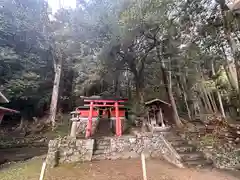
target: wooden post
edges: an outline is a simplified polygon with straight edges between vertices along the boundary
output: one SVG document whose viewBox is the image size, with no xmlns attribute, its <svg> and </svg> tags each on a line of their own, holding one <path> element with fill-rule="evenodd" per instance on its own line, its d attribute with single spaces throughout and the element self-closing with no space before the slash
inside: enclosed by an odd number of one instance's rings
<svg viewBox="0 0 240 180">
<path fill-rule="evenodd" d="M 154 110 L 153 108 L 153 116 L 154 114 L 153 118 L 155 122 L 154 123 L 156 126 L 157 121 L 155 108 Z"/>
<path fill-rule="evenodd" d="M 116 134 L 117 136 L 121 136 L 122 135 L 122 131 L 121 122 L 119 115 L 119 111 L 118 102 L 115 102 L 115 106 L 116 120 Z"/>
<path fill-rule="evenodd" d="M 151 124 L 150 120 L 149 111 L 148 109 L 147 114 L 148 118 L 148 122 Z"/>
<path fill-rule="evenodd" d="M 92 133 L 92 123 L 93 109 L 93 103 L 95 102 L 90 102 L 90 110 L 88 120 L 86 131 L 86 138 L 90 137 Z"/>
<path fill-rule="evenodd" d="M 163 114 L 162 115 L 162 110 L 163 109 L 159 108 L 159 116 L 161 123 L 161 127 L 166 127 L 164 123 Z"/>
<path fill-rule="evenodd" d="M 45 171 L 46 167 L 46 161 L 44 161 L 42 167 L 39 180 L 43 180 L 44 178 Z"/>
<path fill-rule="evenodd" d="M 146 166 L 145 157 L 144 153 L 141 153 L 141 158 L 142 166 L 143 176 L 143 180 L 147 180 Z"/>
</svg>

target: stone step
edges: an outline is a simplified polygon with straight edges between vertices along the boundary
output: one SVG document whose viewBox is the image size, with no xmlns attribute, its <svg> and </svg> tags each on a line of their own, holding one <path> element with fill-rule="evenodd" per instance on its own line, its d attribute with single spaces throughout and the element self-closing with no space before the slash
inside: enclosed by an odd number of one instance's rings
<svg viewBox="0 0 240 180">
<path fill-rule="evenodd" d="M 180 137 L 182 136 L 168 136 L 164 138 L 168 139 L 167 140 L 171 142 L 172 141 L 182 141 L 184 140 Z"/>
<path fill-rule="evenodd" d="M 203 125 L 204 123 L 204 122 L 198 119 L 194 119 L 196 120 L 191 120 L 189 121 L 190 123 Z"/>
<path fill-rule="evenodd" d="M 164 131 L 166 132 L 161 132 L 161 133 L 164 137 L 170 135 L 174 135 L 172 134 L 177 135 L 171 131 Z"/>
<path fill-rule="evenodd" d="M 96 149 L 93 153 L 93 155 L 98 155 L 105 154 L 105 150 L 101 149 Z"/>
<path fill-rule="evenodd" d="M 110 148 L 110 144 L 108 145 L 95 145 L 94 149 L 98 150 L 102 150 L 109 149 Z"/>
<path fill-rule="evenodd" d="M 205 135 L 206 133 L 206 131 L 189 131 L 188 134 L 188 135 L 192 136 L 191 135 L 193 136 L 200 135 Z"/>
<path fill-rule="evenodd" d="M 192 161 L 203 160 L 205 159 L 202 153 L 198 152 L 194 152 L 190 153 L 179 153 L 179 154 L 184 162 L 188 161 Z"/>
<path fill-rule="evenodd" d="M 196 147 L 192 145 L 181 145 L 183 146 L 175 147 L 173 146 L 175 150 L 179 153 L 183 153 L 196 151 Z"/>
<path fill-rule="evenodd" d="M 93 155 L 92 158 L 93 161 L 106 160 L 108 158 L 104 155 L 100 155 L 102 154 L 98 155 Z"/>
<path fill-rule="evenodd" d="M 100 146 L 103 145 L 101 146 L 106 146 L 110 145 L 110 140 L 106 140 L 102 139 L 104 140 L 95 140 L 95 144 Z"/>
<path fill-rule="evenodd" d="M 177 137 L 178 136 L 178 132 L 174 132 L 170 131 L 171 132 L 162 132 L 162 135 L 165 137 Z"/>
<path fill-rule="evenodd" d="M 176 140 L 172 141 L 169 141 L 172 146 L 176 148 L 176 147 L 180 147 L 186 145 L 188 145 L 187 141 L 181 140 Z"/>
<path fill-rule="evenodd" d="M 95 144 L 94 147 L 96 149 L 108 149 L 110 146 L 110 144 Z"/>
<path fill-rule="evenodd" d="M 182 140 L 181 134 L 176 132 L 171 132 L 167 133 L 163 133 L 163 135 L 168 141 L 177 140 Z"/>
<path fill-rule="evenodd" d="M 212 166 L 213 162 L 212 164 L 212 161 L 204 159 L 199 159 L 201 160 L 189 161 L 184 162 L 185 166 L 190 167 L 205 167 Z"/>
<path fill-rule="evenodd" d="M 175 131 L 173 132 L 164 133 L 163 135 L 169 142 L 180 156 L 182 158 L 182 162 L 187 166 L 204 167 L 202 166 L 212 165 L 212 162 L 209 161 L 205 159 L 204 155 L 200 152 L 196 151 L 196 147 L 186 140 L 185 141 L 185 137 L 180 132 Z M 204 133 L 206 132 L 201 130 L 205 127 L 201 125 L 199 126 L 194 131 L 188 134 L 199 134 L 197 135 L 206 134 Z"/>
</svg>

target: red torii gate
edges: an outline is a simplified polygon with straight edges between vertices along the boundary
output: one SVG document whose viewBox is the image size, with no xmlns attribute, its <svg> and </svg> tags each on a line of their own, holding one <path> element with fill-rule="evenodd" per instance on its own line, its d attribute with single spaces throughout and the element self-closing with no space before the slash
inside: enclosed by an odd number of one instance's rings
<svg viewBox="0 0 240 180">
<path fill-rule="evenodd" d="M 116 124 L 116 134 L 117 136 L 121 136 L 122 134 L 122 123 L 119 116 L 119 107 L 123 107 L 125 106 L 119 103 L 122 103 L 127 101 L 123 99 L 118 100 L 114 100 L 110 99 L 111 100 L 101 99 L 84 99 L 84 102 L 90 104 L 84 104 L 84 106 L 88 106 L 90 107 L 88 120 L 86 129 L 86 133 L 85 137 L 87 138 L 91 136 L 92 134 L 92 126 L 93 108 L 96 107 L 113 107 L 115 108 Z"/>
</svg>

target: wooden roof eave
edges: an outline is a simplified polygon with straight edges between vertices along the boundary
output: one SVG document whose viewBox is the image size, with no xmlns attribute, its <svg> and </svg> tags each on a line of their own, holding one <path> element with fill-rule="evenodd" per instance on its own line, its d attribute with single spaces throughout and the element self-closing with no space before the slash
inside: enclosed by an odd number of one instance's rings
<svg viewBox="0 0 240 180">
<path fill-rule="evenodd" d="M 0 111 L 12 113 L 19 113 L 21 112 L 11 109 L 0 106 Z"/>
<path fill-rule="evenodd" d="M 164 101 L 157 98 L 155 99 L 153 99 L 149 101 L 145 102 L 145 105 L 149 105 L 154 103 L 157 102 L 165 104 L 169 106 L 171 106 L 171 104 L 169 104 L 169 103 Z"/>
</svg>

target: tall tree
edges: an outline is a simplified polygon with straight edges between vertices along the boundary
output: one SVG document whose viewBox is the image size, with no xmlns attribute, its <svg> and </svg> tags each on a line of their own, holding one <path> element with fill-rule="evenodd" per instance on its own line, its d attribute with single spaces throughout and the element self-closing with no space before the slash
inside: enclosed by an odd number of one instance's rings
<svg viewBox="0 0 240 180">
<path fill-rule="evenodd" d="M 30 0 L 22 1 L 12 1 L 2 0 L 0 8 L 0 47 L 1 51 L 0 72 L 1 76 L 0 81 L 1 87 L 8 97 L 12 100 L 10 105 L 14 106 L 17 109 L 21 110 L 24 116 L 31 117 L 31 116 L 42 115 L 50 94 L 51 74 L 52 76 L 51 56 L 48 50 L 49 49 L 47 28 L 48 20 L 48 7 L 46 1 L 34 1 Z"/>
</svg>

